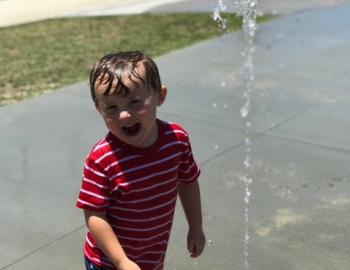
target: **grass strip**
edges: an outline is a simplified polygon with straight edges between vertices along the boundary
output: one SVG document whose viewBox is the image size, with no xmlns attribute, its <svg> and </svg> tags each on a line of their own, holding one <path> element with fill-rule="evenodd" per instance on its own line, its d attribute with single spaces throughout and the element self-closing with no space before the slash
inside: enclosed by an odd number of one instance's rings
<svg viewBox="0 0 350 270">
<path fill-rule="evenodd" d="M 185 47 L 199 41 L 209 39 L 241 28 L 241 19 L 233 15 L 227 16 L 228 26 L 225 30 L 218 27 L 209 14 L 197 13 L 175 14 L 148 14 L 125 16 L 89 17 L 53 19 L 12 27 L 0 28 L 0 105 L 4 105 L 53 90 L 88 78 L 88 72 L 97 59 L 108 52 L 128 50 L 141 50 L 153 57 L 159 56 L 173 50 Z"/>
</svg>

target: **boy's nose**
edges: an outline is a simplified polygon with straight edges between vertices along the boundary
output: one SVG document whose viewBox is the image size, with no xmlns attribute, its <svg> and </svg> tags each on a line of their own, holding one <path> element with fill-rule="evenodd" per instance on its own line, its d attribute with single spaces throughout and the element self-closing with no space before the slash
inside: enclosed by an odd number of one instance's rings
<svg viewBox="0 0 350 270">
<path fill-rule="evenodd" d="M 125 110 L 124 110 L 120 112 L 119 116 L 120 120 L 125 120 L 130 118 L 131 117 L 131 113 L 129 111 Z"/>
</svg>

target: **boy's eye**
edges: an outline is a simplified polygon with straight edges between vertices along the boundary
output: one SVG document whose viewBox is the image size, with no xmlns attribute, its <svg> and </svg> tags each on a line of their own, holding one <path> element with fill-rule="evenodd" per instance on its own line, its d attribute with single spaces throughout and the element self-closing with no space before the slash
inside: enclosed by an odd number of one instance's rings
<svg viewBox="0 0 350 270">
<path fill-rule="evenodd" d="M 141 104 L 141 101 L 139 100 L 133 100 L 129 103 L 133 106 L 136 106 Z"/>
<path fill-rule="evenodd" d="M 110 111 L 114 111 L 118 109 L 118 107 L 114 105 L 111 105 L 107 107 L 107 110 Z"/>
</svg>

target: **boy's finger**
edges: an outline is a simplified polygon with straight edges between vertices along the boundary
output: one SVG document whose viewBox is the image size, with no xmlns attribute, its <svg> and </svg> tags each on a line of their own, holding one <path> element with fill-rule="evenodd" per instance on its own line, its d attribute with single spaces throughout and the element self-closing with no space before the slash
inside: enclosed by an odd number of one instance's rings
<svg viewBox="0 0 350 270">
<path fill-rule="evenodd" d="M 199 251 L 196 245 L 194 244 L 193 243 L 193 247 L 191 251 L 190 252 L 190 256 L 193 258 L 198 257 L 200 255 L 199 252 Z"/>
<path fill-rule="evenodd" d="M 195 252 L 195 246 L 193 242 L 191 243 L 192 242 L 188 243 L 188 250 L 189 252 L 191 257 L 193 257 L 193 255 Z"/>
<path fill-rule="evenodd" d="M 194 245 L 194 247 L 191 254 L 191 257 L 195 258 L 196 257 L 200 256 L 202 253 L 204 249 L 204 246 L 200 246 Z"/>
</svg>

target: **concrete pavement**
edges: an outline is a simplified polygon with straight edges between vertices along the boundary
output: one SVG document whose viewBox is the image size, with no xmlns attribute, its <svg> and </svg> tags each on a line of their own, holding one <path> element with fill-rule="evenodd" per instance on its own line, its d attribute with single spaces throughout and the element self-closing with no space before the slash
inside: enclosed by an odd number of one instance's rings
<svg viewBox="0 0 350 270">
<path fill-rule="evenodd" d="M 53 0 L 37 0 L 33 1 L 23 0 L 0 0 L 0 27 L 3 27 L 36 21 L 45 19 L 69 16 L 117 15 L 120 14 L 132 14 L 145 12 L 160 5 L 164 5 L 172 3 L 184 1 L 185 0 L 149 0 L 145 1 L 141 0 L 64 0 L 57 1 Z"/>
<path fill-rule="evenodd" d="M 251 175 L 254 180 L 252 189 L 250 265 L 252 269 L 267 270 L 275 269 L 282 270 L 348 270 L 350 263 L 349 255 L 350 213 L 350 160 L 349 79 L 348 72 L 350 65 L 347 57 L 350 46 L 349 19 L 350 3 L 341 6 L 312 10 L 278 19 L 261 26 L 257 32 L 255 66 L 256 80 L 254 90 L 252 121 L 254 133 L 252 144 L 253 167 Z M 79 190 L 83 161 L 91 146 L 105 131 L 103 124 L 93 107 L 89 94 L 87 82 L 81 82 L 43 96 L 0 108 L 1 150 L 0 213 L 1 217 L 0 244 L 0 270 L 83 269 L 82 258 L 82 245 L 86 229 L 81 212 L 73 207 Z M 167 269 L 243 269 L 243 198 L 244 188 L 242 183 L 244 152 L 244 124 L 239 115 L 242 99 L 241 51 L 243 46 L 241 33 L 235 33 L 173 52 L 157 59 L 164 84 L 169 86 L 168 99 L 159 112 L 162 119 L 180 122 L 190 132 L 194 151 L 202 168 L 201 180 L 205 229 L 209 245 L 201 258 L 193 260 L 188 257 L 185 244 L 186 222 L 181 210 L 177 213 L 167 259 Z"/>
</svg>

